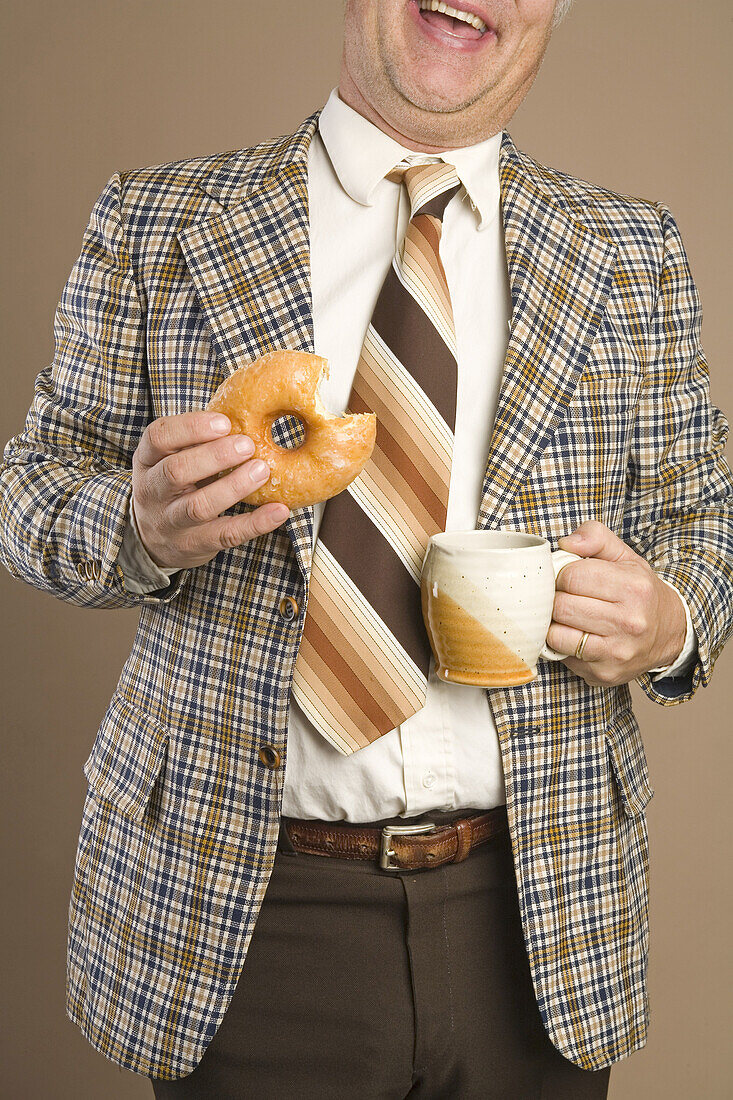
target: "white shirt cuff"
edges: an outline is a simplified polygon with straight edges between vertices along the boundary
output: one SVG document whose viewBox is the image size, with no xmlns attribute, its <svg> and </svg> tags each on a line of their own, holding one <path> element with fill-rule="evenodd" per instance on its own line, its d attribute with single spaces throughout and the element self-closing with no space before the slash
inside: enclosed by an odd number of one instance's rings
<svg viewBox="0 0 733 1100">
<path fill-rule="evenodd" d="M 117 561 L 122 570 L 126 587 L 135 594 L 145 594 L 168 587 L 170 582 L 169 577 L 180 570 L 160 567 L 153 562 L 142 543 L 136 523 L 132 496 L 131 495 L 128 511 L 128 522 L 125 528 L 123 539 Z"/>
<path fill-rule="evenodd" d="M 682 650 L 674 662 L 667 666 L 649 670 L 652 680 L 656 681 L 665 678 L 685 675 L 696 660 L 698 651 L 697 637 L 692 624 L 688 603 L 673 583 L 660 576 L 661 580 L 676 592 L 682 602 L 686 617 L 686 635 Z"/>
</svg>

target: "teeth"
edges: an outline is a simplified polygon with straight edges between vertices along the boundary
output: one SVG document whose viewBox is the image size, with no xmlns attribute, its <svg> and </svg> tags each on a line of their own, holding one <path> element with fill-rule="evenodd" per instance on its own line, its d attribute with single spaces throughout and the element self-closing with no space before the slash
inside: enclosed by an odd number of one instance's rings
<svg viewBox="0 0 733 1100">
<path fill-rule="evenodd" d="M 457 10 L 440 0 L 419 0 L 419 6 L 420 10 L 424 10 L 437 11 L 470 24 L 483 33 L 487 29 L 487 25 L 476 15 Z"/>
</svg>

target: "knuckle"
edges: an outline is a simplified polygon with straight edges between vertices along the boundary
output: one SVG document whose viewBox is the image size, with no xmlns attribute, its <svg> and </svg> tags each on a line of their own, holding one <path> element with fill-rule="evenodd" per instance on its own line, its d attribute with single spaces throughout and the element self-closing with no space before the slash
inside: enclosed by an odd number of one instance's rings
<svg viewBox="0 0 733 1100">
<path fill-rule="evenodd" d="M 608 660 L 616 664 L 624 664 L 633 659 L 636 651 L 636 645 L 627 637 L 622 636 L 616 639 L 613 645 L 608 652 Z"/>
<path fill-rule="evenodd" d="M 642 636 L 646 633 L 647 625 L 646 620 L 644 616 L 638 613 L 633 613 L 627 617 L 626 624 L 626 633 L 632 637 L 637 638 Z"/>
<path fill-rule="evenodd" d="M 218 540 L 221 549 L 231 549 L 240 545 L 240 544 L 247 539 L 242 537 L 242 533 L 233 525 L 229 525 L 221 529 Z"/>
<path fill-rule="evenodd" d="M 177 456 L 172 456 L 161 461 L 161 470 L 166 483 L 170 488 L 175 490 L 185 483 L 185 474 L 182 462 Z"/>
<path fill-rule="evenodd" d="M 184 514 L 187 520 L 194 524 L 205 522 L 210 518 L 209 511 L 204 498 L 198 494 L 192 494 L 187 497 L 184 507 Z"/>
</svg>

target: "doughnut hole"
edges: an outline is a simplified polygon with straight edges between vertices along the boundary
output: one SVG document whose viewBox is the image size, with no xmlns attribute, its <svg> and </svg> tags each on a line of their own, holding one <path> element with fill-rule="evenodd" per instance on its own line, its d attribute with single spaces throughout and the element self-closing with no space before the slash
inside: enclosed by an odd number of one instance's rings
<svg viewBox="0 0 733 1100">
<path fill-rule="evenodd" d="M 300 459 L 299 451 L 305 442 L 308 434 L 306 423 L 294 412 L 277 412 L 270 418 L 266 416 L 263 424 L 265 443 L 261 450 L 261 456 L 266 460 L 271 459 L 270 463 L 272 470 L 267 486 L 276 494 L 283 489 L 287 495 L 291 487 L 291 479 Z"/>
<path fill-rule="evenodd" d="M 290 413 L 286 413 L 279 416 L 271 423 L 270 430 L 272 441 L 276 446 L 289 450 L 296 450 L 305 443 L 306 433 L 306 425 L 299 417 Z"/>
</svg>

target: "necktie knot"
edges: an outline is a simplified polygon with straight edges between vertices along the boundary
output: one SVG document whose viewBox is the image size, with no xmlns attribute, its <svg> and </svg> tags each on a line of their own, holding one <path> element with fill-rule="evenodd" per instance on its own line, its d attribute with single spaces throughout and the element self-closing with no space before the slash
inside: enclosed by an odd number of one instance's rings
<svg viewBox="0 0 733 1100">
<path fill-rule="evenodd" d="M 461 186 L 461 182 L 453 165 L 440 161 L 412 165 L 400 164 L 388 174 L 387 179 L 404 182 L 407 190 L 411 206 L 411 219 L 418 214 L 429 214 L 442 220 L 445 207 Z"/>
</svg>

